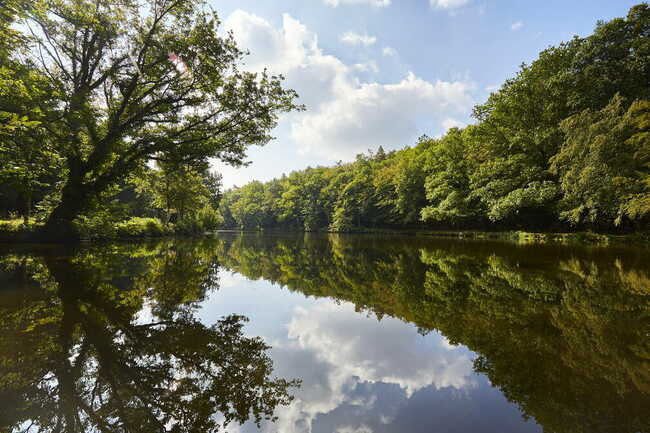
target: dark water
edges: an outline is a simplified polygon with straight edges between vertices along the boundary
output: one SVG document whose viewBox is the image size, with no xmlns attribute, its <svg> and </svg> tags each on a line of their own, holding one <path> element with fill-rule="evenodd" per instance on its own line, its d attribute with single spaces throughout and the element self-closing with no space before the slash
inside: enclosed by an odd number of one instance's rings
<svg viewBox="0 0 650 433">
<path fill-rule="evenodd" d="M 223 235 L 214 239 L 76 247 L 6 246 L 0 248 L 0 432 L 208 432 L 212 431 L 302 433 L 481 432 L 650 432 L 650 250 L 627 248 L 587 248 L 376 236 L 291 236 Z"/>
</svg>

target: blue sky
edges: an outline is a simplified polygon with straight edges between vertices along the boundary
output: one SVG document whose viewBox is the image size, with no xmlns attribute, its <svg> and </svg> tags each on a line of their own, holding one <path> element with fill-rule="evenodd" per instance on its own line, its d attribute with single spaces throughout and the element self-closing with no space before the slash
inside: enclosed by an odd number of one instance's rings
<svg viewBox="0 0 650 433">
<path fill-rule="evenodd" d="M 585 36 L 591 33 L 596 22 L 626 15 L 628 9 L 639 1 L 615 0 L 528 1 L 500 0 L 209 0 L 222 19 L 224 28 L 233 31 L 240 45 L 250 51 L 245 67 L 251 70 L 267 69 L 287 76 L 286 86 L 296 89 L 308 111 L 284 116 L 272 134 L 277 138 L 265 147 L 249 149 L 249 167 L 236 169 L 214 162 L 214 168 L 224 174 L 224 186 L 242 185 L 252 180 L 268 180 L 308 166 L 330 165 L 339 160 L 352 160 L 357 153 L 382 146 L 387 150 L 412 145 L 421 134 L 437 136 L 450 127 L 469 123 L 472 106 L 481 102 L 507 78 L 514 75 L 522 62 L 531 62 L 542 49 L 569 39 L 574 35 Z"/>
</svg>

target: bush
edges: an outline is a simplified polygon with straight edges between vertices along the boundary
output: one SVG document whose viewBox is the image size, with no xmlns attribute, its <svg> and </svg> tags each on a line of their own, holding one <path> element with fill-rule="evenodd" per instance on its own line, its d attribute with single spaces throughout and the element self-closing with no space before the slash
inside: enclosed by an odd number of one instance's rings
<svg viewBox="0 0 650 433">
<path fill-rule="evenodd" d="M 115 237 L 116 231 L 117 217 L 106 209 L 101 209 L 89 215 L 82 215 L 77 218 L 74 223 L 76 228 L 80 235 L 81 239 L 93 240 L 98 239 L 107 239 Z"/>
<path fill-rule="evenodd" d="M 205 231 L 212 231 L 216 230 L 223 224 L 224 220 L 222 216 L 219 211 L 208 205 L 201 209 L 198 214 L 198 217 Z"/>
<path fill-rule="evenodd" d="M 161 221 L 156 218 L 148 218 L 134 217 L 127 220 L 116 224 L 115 229 L 117 238 L 140 237 L 159 237 L 168 233 Z"/>
<path fill-rule="evenodd" d="M 207 205 L 197 212 L 186 216 L 175 223 L 174 229 L 177 234 L 186 235 L 198 235 L 203 234 L 207 231 L 213 231 L 223 224 L 223 218 L 220 213 L 211 206 Z"/>
<path fill-rule="evenodd" d="M 0 232 L 9 233 L 31 232 L 32 231 L 41 225 L 36 223 L 32 220 L 25 226 L 24 221 L 21 217 L 20 219 L 16 218 L 17 219 L 0 220 Z"/>
</svg>

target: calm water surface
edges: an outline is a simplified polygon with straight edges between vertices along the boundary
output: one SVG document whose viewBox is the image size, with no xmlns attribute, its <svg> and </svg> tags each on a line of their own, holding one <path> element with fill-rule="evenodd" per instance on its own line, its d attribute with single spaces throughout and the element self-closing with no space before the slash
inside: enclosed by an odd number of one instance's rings
<svg viewBox="0 0 650 433">
<path fill-rule="evenodd" d="M 90 246 L 0 246 L 0 432 L 276 432 L 281 433 L 508 432 L 650 432 L 650 249 L 522 245 L 499 242 L 455 241 L 409 237 L 313 235 L 277 236 L 223 234 L 213 239 Z"/>
</svg>

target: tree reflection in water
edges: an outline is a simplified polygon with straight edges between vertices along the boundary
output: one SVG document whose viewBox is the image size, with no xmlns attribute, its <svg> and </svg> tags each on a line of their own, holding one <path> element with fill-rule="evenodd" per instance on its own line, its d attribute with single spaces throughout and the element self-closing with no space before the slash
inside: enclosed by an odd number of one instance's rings
<svg viewBox="0 0 650 433">
<path fill-rule="evenodd" d="M 250 235 L 226 238 L 220 254 L 222 265 L 253 279 L 262 278 L 307 295 L 345 300 L 354 303 L 358 311 L 370 312 L 380 318 L 386 314 L 415 324 L 424 332 L 439 330 L 454 344 L 463 344 L 478 354 L 473 369 L 487 375 L 509 400 L 518 404 L 525 416 L 533 417 L 548 432 L 585 433 L 633 433 L 650 431 L 650 282 L 650 268 L 647 249 L 522 245 L 498 242 L 453 241 L 383 236 L 328 236 L 275 237 Z"/>
<path fill-rule="evenodd" d="M 216 257 L 206 244 L 165 243 L 146 246 L 107 246 L 66 251 L 42 248 L 28 253 L 15 252 L 1 256 L 0 328 L 0 431 L 83 432 L 214 432 L 231 422 L 260 421 L 273 418 L 274 409 L 291 401 L 290 390 L 297 382 L 272 377 L 272 363 L 266 352 L 269 348 L 261 339 L 243 336 L 242 327 L 246 319 L 236 315 L 224 317 L 209 328 L 197 320 L 194 313 L 208 291 L 218 287 Z"/>
<path fill-rule="evenodd" d="M 376 236 L 226 236 L 194 243 L 176 242 L 151 245 L 106 246 L 67 251 L 40 248 L 0 255 L 3 271 L 0 282 L 0 431 L 21 431 L 34 422 L 34 431 L 55 432 L 210 432 L 232 421 L 272 419 L 275 407 L 290 403 L 289 390 L 298 382 L 274 378 L 263 341 L 242 335 L 243 317 L 230 316 L 207 328 L 194 317 L 199 304 L 218 284 L 219 267 L 235 271 L 251 279 L 263 279 L 307 295 L 347 301 L 379 318 L 388 315 L 416 324 L 423 333 L 437 329 L 453 344 L 463 344 L 479 355 L 473 366 L 548 432 L 585 433 L 650 432 L 650 270 L 646 250 L 531 245 Z"/>
</svg>

